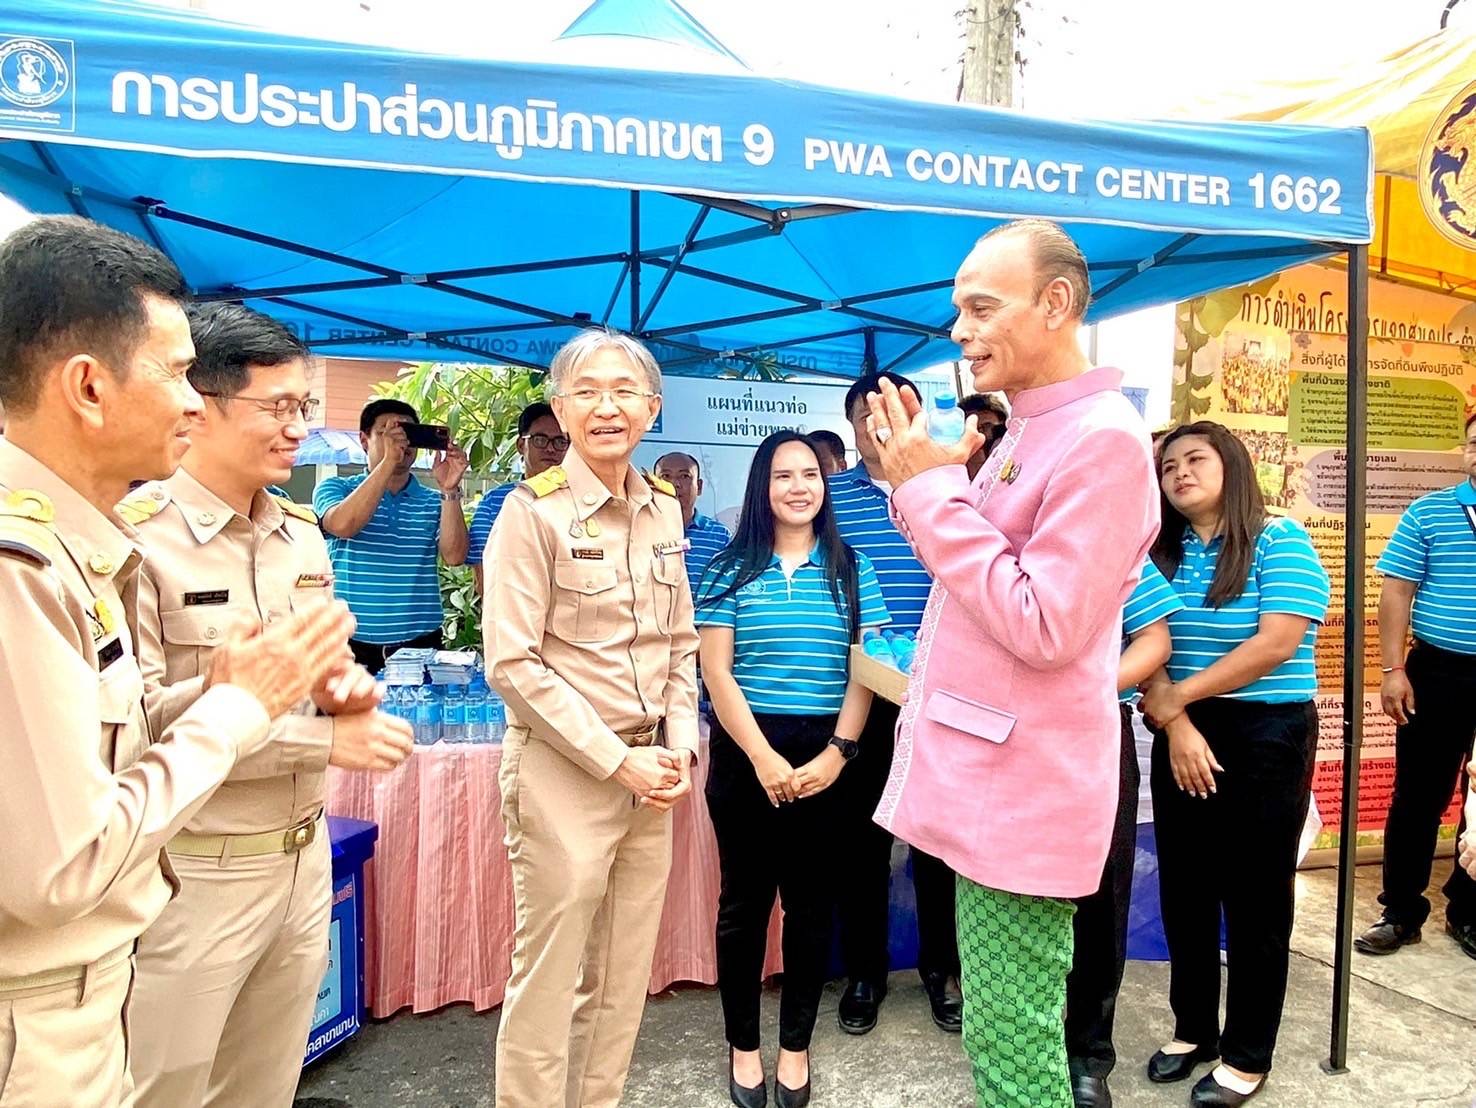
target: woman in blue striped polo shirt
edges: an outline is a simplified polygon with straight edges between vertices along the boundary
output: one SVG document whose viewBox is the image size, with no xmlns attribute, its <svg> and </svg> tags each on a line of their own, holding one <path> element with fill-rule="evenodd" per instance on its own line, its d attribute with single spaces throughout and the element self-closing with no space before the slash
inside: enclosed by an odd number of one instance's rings
<svg viewBox="0 0 1476 1108">
<path fill-rule="evenodd" d="M 1286 989 L 1298 842 L 1308 806 L 1317 739 L 1315 639 L 1329 603 L 1329 580 L 1303 527 L 1292 519 L 1268 517 L 1248 451 L 1225 427 L 1206 420 L 1178 428 L 1164 440 L 1160 457 L 1163 524 L 1151 556 L 1187 606 L 1169 619 L 1174 649 L 1165 671 L 1145 688 L 1143 711 L 1156 725 L 1151 774 L 1163 920 L 1171 964 L 1170 1003 L 1175 1016 L 1174 1038 L 1148 1064 L 1149 1078 L 1161 1082 L 1185 1079 L 1199 1060 L 1224 1059 L 1194 1087 L 1191 1104 L 1238 1106 L 1260 1091 L 1271 1065 Z M 1228 1003 L 1222 1035 L 1219 1020 L 1221 910 L 1228 935 Z"/>
<path fill-rule="evenodd" d="M 853 755 L 871 703 L 871 692 L 850 677 L 848 655 L 863 628 L 888 623 L 888 615 L 870 560 L 843 543 L 836 529 L 827 485 L 813 447 L 798 433 L 782 430 L 765 439 L 754 456 L 735 539 L 712 560 L 699 591 L 696 620 L 701 636 L 701 667 L 716 716 L 711 737 L 706 795 L 719 849 L 721 884 L 716 932 L 718 979 L 730 1052 L 730 1098 L 742 1108 L 766 1103 L 765 1078 L 760 1054 L 759 1005 L 768 924 L 777 890 L 784 910 L 780 1043 L 775 1092 L 780 1108 L 808 1104 L 810 1091 L 808 1050 L 825 976 L 833 908 L 835 852 L 846 847 L 835 839 L 834 781 Z"/>
</svg>

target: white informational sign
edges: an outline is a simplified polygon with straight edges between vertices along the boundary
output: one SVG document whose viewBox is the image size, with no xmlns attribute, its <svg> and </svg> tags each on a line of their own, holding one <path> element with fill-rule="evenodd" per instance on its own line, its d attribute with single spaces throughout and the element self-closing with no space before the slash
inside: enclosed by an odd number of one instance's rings
<svg viewBox="0 0 1476 1108">
<path fill-rule="evenodd" d="M 698 501 L 698 512 L 718 519 L 733 531 L 740 510 L 752 458 L 757 445 L 775 430 L 790 428 L 805 433 L 823 428 L 838 433 L 847 446 L 849 463 L 856 461 L 851 430 L 843 409 L 847 384 L 779 383 L 666 376 L 663 382 L 663 412 L 655 429 L 646 435 L 634 458 L 642 469 L 650 469 L 661 455 L 677 450 L 697 458 L 704 487 Z"/>
</svg>

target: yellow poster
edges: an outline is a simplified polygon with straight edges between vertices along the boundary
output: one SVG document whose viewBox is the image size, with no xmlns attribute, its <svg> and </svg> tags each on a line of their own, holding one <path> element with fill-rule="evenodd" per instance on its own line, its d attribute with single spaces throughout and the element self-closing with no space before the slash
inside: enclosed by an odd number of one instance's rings
<svg viewBox="0 0 1476 1108">
<path fill-rule="evenodd" d="M 1336 847 L 1341 810 L 1342 712 L 1346 503 L 1346 276 L 1341 270 L 1306 265 L 1252 285 L 1179 304 L 1172 413 L 1175 423 L 1212 419 L 1234 430 L 1251 453 L 1268 506 L 1304 522 L 1332 581 L 1332 604 L 1318 643 L 1320 738 L 1314 792 L 1324 827 L 1316 848 Z M 1416 497 L 1459 481 L 1465 415 L 1476 407 L 1476 303 L 1373 279 L 1370 284 L 1367 496 L 1363 511 L 1353 516 L 1365 529 L 1364 743 L 1360 768 L 1359 843 L 1379 843 L 1393 783 L 1394 727 L 1381 707 L 1377 609 L 1382 577 L 1372 570 L 1400 515 Z M 1453 835 L 1459 807 L 1454 797 L 1441 834 Z"/>
</svg>

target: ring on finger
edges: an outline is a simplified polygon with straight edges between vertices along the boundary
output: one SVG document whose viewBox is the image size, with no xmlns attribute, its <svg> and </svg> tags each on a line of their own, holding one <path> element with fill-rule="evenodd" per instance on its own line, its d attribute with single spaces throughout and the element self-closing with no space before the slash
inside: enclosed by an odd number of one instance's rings
<svg viewBox="0 0 1476 1108">
<path fill-rule="evenodd" d="M 878 443 L 883 444 L 889 441 L 892 436 L 892 430 L 886 426 L 875 429 L 874 437 Z"/>
</svg>

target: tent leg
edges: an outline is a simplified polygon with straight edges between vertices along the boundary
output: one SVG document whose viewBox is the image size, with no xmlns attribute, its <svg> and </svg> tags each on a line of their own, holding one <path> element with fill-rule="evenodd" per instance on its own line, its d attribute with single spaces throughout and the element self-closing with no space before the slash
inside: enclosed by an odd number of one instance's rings
<svg viewBox="0 0 1476 1108">
<path fill-rule="evenodd" d="M 1346 1073 L 1350 999 L 1354 897 L 1356 874 L 1360 760 L 1363 730 L 1365 513 L 1367 424 L 1368 247 L 1360 245 L 1348 249 L 1348 289 L 1345 542 L 1344 667 L 1342 740 L 1343 768 L 1330 1053 L 1322 1068 L 1330 1074 Z"/>
<path fill-rule="evenodd" d="M 640 208 L 640 192 L 633 189 L 630 194 L 630 317 L 629 332 L 634 335 L 638 333 L 641 315 Z"/>
</svg>

